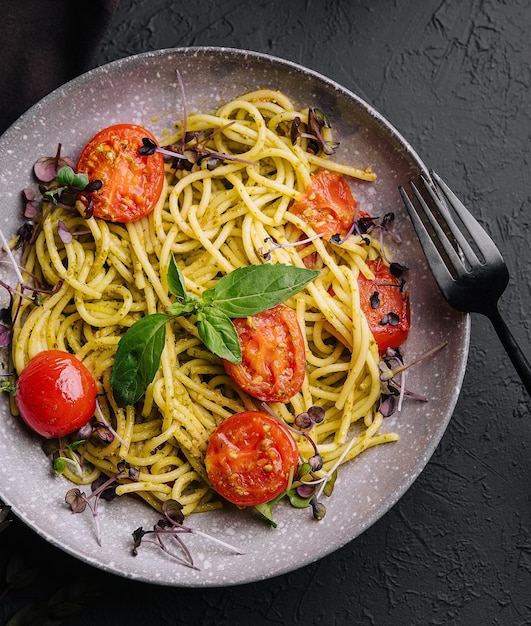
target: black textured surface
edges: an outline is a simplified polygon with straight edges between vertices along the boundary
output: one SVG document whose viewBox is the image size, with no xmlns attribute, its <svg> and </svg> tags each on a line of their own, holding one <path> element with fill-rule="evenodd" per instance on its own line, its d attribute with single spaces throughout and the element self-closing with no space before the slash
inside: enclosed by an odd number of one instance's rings
<svg viewBox="0 0 531 626">
<path fill-rule="evenodd" d="M 473 316 L 469 366 L 455 414 L 442 441 L 423 473 L 397 505 L 360 537 L 332 555 L 291 574 L 267 581 L 234 588 L 190 591 L 133 583 L 95 570 L 50 547 L 16 521 L 0 535 L 0 585 L 5 586 L 8 562 L 28 573 L 27 583 L 9 591 L 0 602 L 0 624 L 25 606 L 49 602 L 39 614 L 48 613 L 55 593 L 76 582 L 78 594 L 70 597 L 84 607 L 59 623 L 106 626 L 147 624 L 260 625 L 465 625 L 488 624 L 518 626 L 531 623 L 531 404 L 487 320 Z M 512 278 L 501 303 L 501 311 L 529 356 L 531 289 L 529 150 L 531 131 L 531 2 L 519 0 L 321 0 L 221 0 L 190 3 L 177 0 L 123 0 L 99 48 L 93 65 L 151 49 L 177 46 L 222 45 L 270 53 L 302 64 L 333 78 L 371 103 L 399 129 L 429 166 L 438 171 L 485 225 L 504 253 Z"/>
</svg>

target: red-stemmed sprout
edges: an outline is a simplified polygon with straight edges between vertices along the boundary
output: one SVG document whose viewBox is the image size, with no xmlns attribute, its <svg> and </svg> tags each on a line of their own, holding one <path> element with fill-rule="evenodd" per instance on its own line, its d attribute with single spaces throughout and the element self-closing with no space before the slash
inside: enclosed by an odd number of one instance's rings
<svg viewBox="0 0 531 626">
<path fill-rule="evenodd" d="M 295 247 L 301 245 L 305 245 L 310 243 L 314 240 L 324 237 L 324 234 L 316 234 L 316 235 L 303 239 L 299 240 L 295 242 L 288 242 L 281 244 L 277 242 L 271 237 L 267 237 L 264 239 L 264 243 L 268 244 L 269 242 L 270 246 L 267 250 L 259 249 L 259 254 L 267 261 L 271 261 L 271 254 L 274 250 L 279 249 L 290 247 Z"/>
<path fill-rule="evenodd" d="M 98 514 L 98 507 L 100 499 L 111 500 L 116 496 L 115 488 L 119 480 L 128 479 L 132 481 L 138 481 L 139 471 L 135 468 L 128 467 L 125 461 L 120 461 L 117 466 L 117 473 L 110 477 L 101 476 L 92 483 L 91 488 L 91 493 L 87 495 L 78 488 L 73 488 L 67 491 L 65 497 L 65 501 L 70 507 L 73 513 L 82 513 L 88 507 L 92 514 L 96 529 L 96 536 L 97 542 L 101 547 L 101 531 Z"/>
<path fill-rule="evenodd" d="M 294 422 L 294 427 L 280 419 L 267 403 L 262 402 L 262 405 L 265 410 L 288 429 L 295 434 L 303 437 L 309 442 L 313 449 L 313 455 L 306 460 L 303 458 L 297 472 L 297 477 L 311 476 L 312 480 L 303 482 L 295 487 L 295 500 L 290 494 L 290 489 L 288 489 L 288 496 L 292 502 L 297 499 L 296 507 L 301 508 L 310 505 L 312 508 L 314 518 L 320 520 L 324 518 L 326 510 L 323 504 L 319 502 L 318 498 L 315 493 L 314 485 L 331 478 L 331 473 L 327 473 L 326 478 L 319 478 L 314 474 L 323 468 L 323 460 L 314 441 L 310 435 L 310 432 L 314 425 L 322 422 L 325 417 L 325 412 L 323 408 L 316 405 L 309 407 L 307 411 L 301 413 L 296 416 Z M 307 501 L 303 504 L 300 500 Z"/>
<path fill-rule="evenodd" d="M 169 499 L 162 504 L 163 517 L 158 520 L 151 530 L 146 530 L 142 527 L 137 528 L 132 534 L 134 543 L 132 553 L 135 557 L 138 553 L 138 549 L 143 542 L 153 544 L 181 564 L 195 570 L 199 569 L 194 563 L 190 552 L 181 538 L 182 534 L 195 534 L 218 544 L 239 555 L 245 554 L 241 550 L 215 537 L 196 529 L 183 525 L 184 520 L 183 507 L 177 500 Z M 167 538 L 175 541 L 183 554 L 178 554 L 169 547 L 166 541 Z"/>
<path fill-rule="evenodd" d="M 445 347 L 448 342 L 444 341 L 430 349 L 406 364 L 399 349 L 388 348 L 385 354 L 382 358 L 379 364 L 381 387 L 381 396 L 379 405 L 379 409 L 384 417 L 388 417 L 396 411 L 400 411 L 402 407 L 403 401 L 406 396 L 424 402 L 428 401 L 427 397 L 414 393 L 406 388 L 406 378 L 407 370 L 412 366 L 426 359 Z"/>
<path fill-rule="evenodd" d="M 301 118 L 297 116 L 293 119 L 290 131 L 290 138 L 293 145 L 295 145 L 298 138 L 304 138 L 308 140 L 306 150 L 312 154 L 317 154 L 321 151 L 327 155 L 333 155 L 339 146 L 339 143 L 334 141 L 327 141 L 323 138 L 322 129 L 331 127 L 328 117 L 319 109 L 315 108 L 309 108 L 308 113 L 308 121 L 304 128 Z"/>
</svg>

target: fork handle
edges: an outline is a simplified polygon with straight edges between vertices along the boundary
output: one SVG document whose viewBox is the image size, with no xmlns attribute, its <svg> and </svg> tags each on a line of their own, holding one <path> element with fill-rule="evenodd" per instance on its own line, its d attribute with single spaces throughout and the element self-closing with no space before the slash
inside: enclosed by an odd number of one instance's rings
<svg viewBox="0 0 531 626">
<path fill-rule="evenodd" d="M 531 397 L 531 366 L 523 352 L 496 307 L 488 316 L 500 340 L 512 362 L 528 393 Z"/>
</svg>

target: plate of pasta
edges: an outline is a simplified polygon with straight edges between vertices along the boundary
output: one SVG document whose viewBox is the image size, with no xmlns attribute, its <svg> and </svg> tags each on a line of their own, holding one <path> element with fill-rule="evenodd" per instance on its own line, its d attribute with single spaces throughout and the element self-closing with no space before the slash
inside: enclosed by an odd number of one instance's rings
<svg viewBox="0 0 531 626">
<path fill-rule="evenodd" d="M 4 371 L 0 415 L 0 499 L 47 541 L 84 561 L 113 574 L 158 584 L 189 587 L 226 586 L 269 578 L 301 567 L 340 548 L 366 530 L 398 501 L 426 465 L 452 416 L 465 370 L 469 337 L 468 317 L 450 309 L 440 295 L 399 198 L 398 186 L 428 171 L 408 142 L 370 105 L 333 81 L 291 62 L 254 52 L 220 48 L 188 48 L 152 51 L 98 67 L 53 92 L 27 112 L 0 138 L 3 257 L 2 331 Z"/>
</svg>

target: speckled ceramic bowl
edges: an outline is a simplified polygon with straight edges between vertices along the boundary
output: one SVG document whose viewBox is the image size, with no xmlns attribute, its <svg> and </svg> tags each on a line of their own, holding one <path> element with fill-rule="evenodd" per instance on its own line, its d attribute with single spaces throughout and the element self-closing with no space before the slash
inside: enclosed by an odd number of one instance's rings
<svg viewBox="0 0 531 626">
<path fill-rule="evenodd" d="M 105 126 L 120 122 L 142 123 L 159 135 L 181 114 L 180 94 L 175 77 L 178 69 L 185 83 L 188 110 L 212 110 L 223 101 L 260 86 L 283 90 L 300 106 L 317 106 L 329 114 L 341 140 L 341 158 L 362 166 L 370 165 L 379 175 L 372 185 L 354 183 L 354 190 L 366 212 L 380 214 L 393 209 L 403 240 L 399 254 L 400 261 L 410 267 L 409 286 L 412 298 L 412 330 L 406 348 L 407 357 L 413 357 L 446 339 L 448 348 L 411 372 L 408 385 L 431 398 L 428 403 L 407 402 L 402 412 L 386 420 L 383 428 L 400 433 L 400 442 L 370 449 L 342 470 L 332 497 L 326 501 L 327 515 L 321 523 L 313 520 L 310 513 L 281 505 L 275 510 L 279 528 L 272 529 L 248 512 L 233 509 L 193 516 L 186 522 L 238 547 L 246 554 L 238 555 L 194 535 L 185 538 L 198 570 L 182 567 L 151 546 L 143 546 L 137 557 L 132 556 L 132 531 L 139 526 L 149 527 L 160 517 L 142 502 L 125 499 L 100 506 L 103 546 L 97 546 L 91 515 L 72 515 L 64 504 L 66 480 L 53 474 L 37 440 L 11 416 L 5 399 L 0 408 L 0 497 L 18 517 L 49 542 L 95 566 L 119 575 L 160 584 L 188 587 L 223 586 L 264 579 L 301 567 L 335 550 L 354 539 L 391 508 L 420 474 L 443 434 L 454 409 L 465 370 L 469 336 L 468 318 L 449 309 L 436 287 L 399 198 L 397 187 L 426 169 L 410 146 L 386 120 L 358 97 L 328 79 L 293 63 L 251 52 L 217 48 L 194 48 L 157 51 L 127 58 L 93 70 L 58 89 L 23 115 L 0 139 L 0 223 L 7 237 L 15 232 L 20 220 L 20 191 L 31 182 L 31 166 L 39 156 L 55 153 L 58 141 L 64 145 L 63 154 L 76 155 L 90 137 Z"/>
</svg>

